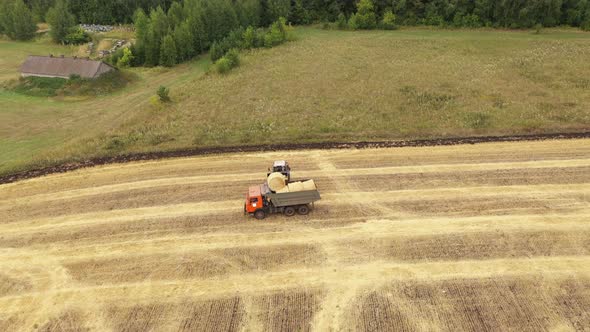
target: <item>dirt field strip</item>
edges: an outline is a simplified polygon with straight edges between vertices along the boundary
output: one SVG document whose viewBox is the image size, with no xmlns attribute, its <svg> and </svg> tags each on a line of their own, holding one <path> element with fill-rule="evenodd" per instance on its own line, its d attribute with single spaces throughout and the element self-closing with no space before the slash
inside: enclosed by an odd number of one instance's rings
<svg viewBox="0 0 590 332">
<path fill-rule="evenodd" d="M 213 298 L 235 292 L 254 294 L 283 288 L 288 284 L 290 288 L 305 287 L 319 287 L 327 283 L 334 283 L 341 288 L 355 287 L 357 283 L 365 287 L 379 287 L 382 283 L 400 280 L 434 280 L 472 278 L 484 278 L 507 274 L 512 275 L 520 275 L 533 274 L 538 271 L 550 273 L 552 277 L 562 277 L 570 275 L 581 277 L 590 277 L 590 273 L 587 267 L 590 262 L 590 257 L 560 257 L 525 259 L 513 259 L 407 264 L 380 262 L 342 267 L 336 267 L 332 265 L 317 269 L 302 269 L 260 274 L 242 274 L 224 278 L 184 281 L 177 280 L 171 281 L 109 285 L 105 286 L 68 287 L 56 288 L 53 283 L 48 291 L 26 293 L 21 296 L 6 296 L 0 300 L 0 305 L 12 312 L 18 312 L 24 303 L 45 295 L 70 301 L 77 306 L 89 305 L 88 298 L 92 298 L 96 301 L 111 301 L 131 299 L 140 303 L 149 303 L 151 295 L 146 289 L 155 288 L 167 298 L 184 297 L 188 293 L 204 298 Z M 346 275 L 351 277 L 343 279 L 340 275 Z M 94 307 L 96 302 L 90 304 Z"/>
<path fill-rule="evenodd" d="M 304 231 L 294 231 L 287 234 L 274 232 L 270 233 L 259 232 L 248 235 L 237 233 L 223 233 L 211 235 L 195 236 L 180 236 L 160 237 L 156 239 L 138 239 L 118 243 L 114 241 L 108 245 L 94 244 L 80 244 L 73 249 L 70 244 L 52 244 L 49 248 L 37 249 L 49 252 L 62 260 L 68 261 L 102 257 L 110 257 L 143 255 L 141 248 L 149 245 L 151 253 L 166 252 L 192 252 L 196 250 L 206 250 L 237 247 L 260 247 L 283 244 L 294 244 L 317 243 L 328 245 L 331 241 L 361 239 L 368 237 L 375 239 L 379 238 L 458 233 L 479 232 L 491 229 L 514 230 L 577 231 L 590 230 L 590 225 L 583 222 L 590 219 L 590 211 L 580 214 L 548 215 L 541 216 L 531 215 L 504 216 L 492 218 L 488 217 L 423 219 L 409 220 L 398 220 L 394 223 L 390 220 L 370 220 L 365 223 L 337 229 L 322 230 L 312 229 Z M 428 229 L 416 229 L 416 224 L 425 222 L 433 223 Z"/>
<path fill-rule="evenodd" d="M 399 167 L 359 168 L 339 170 L 333 167 L 327 171 L 308 171 L 300 172 L 300 176 L 304 178 L 315 178 L 329 173 L 329 177 L 369 176 L 374 175 L 420 173 L 448 173 L 478 171 L 525 169 L 576 167 L 590 167 L 590 159 L 575 159 L 571 160 L 555 160 L 531 162 L 532 161 L 504 163 L 460 164 L 424 165 L 416 167 L 403 166 Z M 25 196 L 15 200 L 0 200 L 0 209 L 9 207 L 15 204 L 29 204 L 35 202 L 44 202 L 56 200 L 61 200 L 126 191 L 167 186 L 194 184 L 206 184 L 225 183 L 229 181 L 257 181 L 262 173 L 249 173 L 247 174 L 213 175 L 188 177 L 177 177 L 152 180 L 131 182 L 80 189 L 53 192 L 49 194 L 40 194 L 29 197 Z"/>
<path fill-rule="evenodd" d="M 590 325 L 590 223 L 590 140 L 499 143 L 437 147 L 247 153 L 141 162 L 84 169 L 0 186 L 0 331 L 52 331 L 75 330 L 95 331 L 270 330 L 284 331 L 405 330 L 581 330 Z M 288 159 L 294 169 L 293 178 L 315 178 L 323 197 L 310 215 L 288 218 L 278 215 L 260 222 L 241 214 L 246 187 L 263 181 L 266 169 L 275 159 Z"/>
<path fill-rule="evenodd" d="M 590 184 L 573 185 L 500 186 L 488 187 L 445 188 L 426 190 L 408 190 L 381 192 L 359 192 L 346 190 L 355 190 L 351 187 L 342 188 L 340 193 L 326 194 L 322 196 L 328 204 L 348 204 L 352 200 L 359 203 L 367 203 L 386 202 L 400 200 L 406 201 L 458 197 L 516 196 L 520 198 L 530 197 L 539 198 L 556 198 L 569 195 L 586 195 L 590 190 Z M 0 225 L 0 231 L 6 232 L 17 231 L 38 230 L 46 228 L 65 227 L 83 224 L 105 223 L 120 222 L 167 216 L 175 216 L 209 214 L 226 211 L 240 211 L 237 207 L 243 205 L 242 201 L 234 200 L 230 201 L 212 202 L 158 206 L 147 208 L 142 208 L 65 216 L 36 220 L 25 220 L 20 223 L 21 227 L 17 230 L 10 224 Z"/>
</svg>

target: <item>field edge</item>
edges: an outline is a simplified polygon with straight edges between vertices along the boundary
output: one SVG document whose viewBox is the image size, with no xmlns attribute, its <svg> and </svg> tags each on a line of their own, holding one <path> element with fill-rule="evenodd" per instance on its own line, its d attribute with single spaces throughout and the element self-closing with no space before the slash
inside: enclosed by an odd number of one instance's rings
<svg viewBox="0 0 590 332">
<path fill-rule="evenodd" d="M 64 173 L 84 168 L 110 164 L 119 164 L 138 161 L 144 161 L 196 156 L 246 152 L 262 152 L 308 150 L 360 149 L 377 148 L 423 147 L 432 146 L 444 146 L 501 142 L 588 139 L 590 135 L 590 131 L 583 132 L 519 135 L 458 137 L 427 139 L 407 140 L 377 141 L 341 142 L 324 142 L 280 144 L 243 145 L 180 149 L 176 150 L 123 154 L 104 157 L 99 157 L 73 162 L 63 161 L 51 166 L 34 168 L 0 175 L 0 185 L 57 173 Z"/>
</svg>

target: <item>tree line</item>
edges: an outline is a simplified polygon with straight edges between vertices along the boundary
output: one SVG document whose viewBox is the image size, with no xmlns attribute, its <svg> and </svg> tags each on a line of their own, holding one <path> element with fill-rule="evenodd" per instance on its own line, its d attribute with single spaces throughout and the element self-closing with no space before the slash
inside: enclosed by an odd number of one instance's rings
<svg viewBox="0 0 590 332">
<path fill-rule="evenodd" d="M 566 25 L 590 28 L 590 0 L 372 0 L 379 18 L 390 10 L 397 18 L 399 23 L 405 25 L 421 25 L 485 26 L 513 28 L 526 28 L 539 24 L 547 27 L 561 25 Z M 248 0 L 249 4 L 254 2 L 259 10 L 257 14 L 260 24 L 269 25 L 281 16 L 295 24 L 305 24 L 322 21 L 335 22 L 341 13 L 348 18 L 356 12 L 358 0 Z M 141 9 L 147 12 L 153 8 L 160 7 L 167 12 L 174 2 L 173 0 L 70 0 L 69 4 L 72 12 L 80 23 L 112 24 L 131 23 L 136 10 Z M 44 20 L 47 12 L 54 4 L 55 0 L 24 0 L 37 20 Z M 234 5 L 238 6 L 245 0 L 229 0 Z"/>
<path fill-rule="evenodd" d="M 282 16 L 283 12 L 277 10 L 264 19 L 271 21 L 270 28 L 261 28 L 265 23 L 260 15 L 261 9 L 259 0 L 185 0 L 181 2 L 173 2 L 166 12 L 160 5 L 146 13 L 143 9 L 137 9 L 133 19 L 136 35 L 136 41 L 130 50 L 133 57 L 132 65 L 157 66 L 155 65 L 172 66 L 190 59 L 195 56 L 211 50 L 212 60 L 217 61 L 231 51 L 230 60 L 234 58 L 233 53 L 240 49 L 259 47 L 272 47 L 283 42 L 287 39 L 287 32 L 286 21 Z M 120 51 L 109 60 L 113 63 L 118 63 L 124 52 Z"/>
<path fill-rule="evenodd" d="M 358 26 L 356 14 L 360 0 L 220 0 L 215 3 L 211 1 L 135 0 L 67 0 L 67 7 L 76 23 L 116 24 L 134 22 L 134 15 L 139 10 L 148 13 L 158 8 L 166 15 L 170 10 L 174 12 L 184 11 L 182 15 L 190 15 L 193 19 L 190 24 L 194 25 L 195 11 L 212 12 L 227 15 L 228 23 L 213 22 L 205 25 L 207 29 L 221 28 L 221 30 L 207 30 L 208 36 L 199 47 L 204 50 L 208 41 L 217 39 L 228 32 L 228 27 L 234 28 L 238 25 L 259 27 L 269 25 L 280 17 L 284 17 L 293 24 L 307 24 L 315 22 L 340 22 L 347 21 L 347 26 Z M 469 27 L 529 28 L 537 25 L 548 27 L 562 25 L 567 25 L 590 30 L 590 0 L 368 0 L 375 13 L 376 21 L 390 20 L 393 14 L 398 25 L 423 25 Z M 0 33 L 5 34 L 14 39 L 29 39 L 34 36 L 33 23 L 50 20 L 51 8 L 55 7 L 60 0 L 0 0 Z M 203 21 L 220 19 L 207 17 Z"/>
</svg>

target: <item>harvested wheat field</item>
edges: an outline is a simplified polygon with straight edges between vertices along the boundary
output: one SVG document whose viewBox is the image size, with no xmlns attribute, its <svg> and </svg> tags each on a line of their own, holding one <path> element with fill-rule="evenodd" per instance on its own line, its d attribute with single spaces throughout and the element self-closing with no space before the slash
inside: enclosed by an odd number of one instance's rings
<svg viewBox="0 0 590 332">
<path fill-rule="evenodd" d="M 445 147 L 284 152 L 221 155 L 102 166 L 0 186 L 0 331 L 258 331 L 340 331 L 447 331 L 470 330 L 561 331 L 590 330 L 590 140 L 555 140 L 538 142 L 491 143 Z M 293 178 L 314 178 L 323 198 L 310 215 L 289 218 L 276 214 L 261 222 L 241 214 L 247 185 L 261 183 L 274 159 L 287 159 L 293 168 Z"/>
</svg>

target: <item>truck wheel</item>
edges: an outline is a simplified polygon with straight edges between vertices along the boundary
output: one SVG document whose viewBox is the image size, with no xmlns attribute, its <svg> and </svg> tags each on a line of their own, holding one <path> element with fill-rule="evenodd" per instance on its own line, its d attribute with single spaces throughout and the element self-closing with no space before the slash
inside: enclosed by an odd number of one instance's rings
<svg viewBox="0 0 590 332">
<path fill-rule="evenodd" d="M 309 212 L 309 207 L 306 205 L 302 205 L 298 207 L 297 212 L 301 215 L 307 215 Z"/>
<path fill-rule="evenodd" d="M 289 217 L 293 216 L 295 213 L 296 212 L 294 208 L 292 207 L 286 207 L 284 210 L 284 214 Z"/>
<path fill-rule="evenodd" d="M 259 220 L 261 220 L 265 219 L 266 215 L 265 211 L 261 210 L 257 210 L 254 214 L 254 217 Z"/>
</svg>

